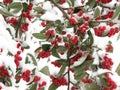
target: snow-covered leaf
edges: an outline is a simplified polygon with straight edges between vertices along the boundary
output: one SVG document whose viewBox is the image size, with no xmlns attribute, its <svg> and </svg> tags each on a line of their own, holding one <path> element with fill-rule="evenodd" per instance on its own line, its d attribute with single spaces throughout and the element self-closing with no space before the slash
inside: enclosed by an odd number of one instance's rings
<svg viewBox="0 0 120 90">
<path fill-rule="evenodd" d="M 33 83 L 35 84 L 32 84 L 29 90 L 37 90 L 37 83 Z"/>
<path fill-rule="evenodd" d="M 36 66 L 37 64 L 35 57 L 31 54 L 29 52 L 27 55 L 31 57 L 31 61 L 32 60 L 34 65 Z"/>
<path fill-rule="evenodd" d="M 0 9 L 0 14 L 4 15 L 5 16 L 12 16 L 12 13 L 11 13 L 7 10 Z"/>
<path fill-rule="evenodd" d="M 46 66 L 44 67 L 39 71 L 48 76 L 50 76 L 50 74 L 48 66 Z"/>
</svg>

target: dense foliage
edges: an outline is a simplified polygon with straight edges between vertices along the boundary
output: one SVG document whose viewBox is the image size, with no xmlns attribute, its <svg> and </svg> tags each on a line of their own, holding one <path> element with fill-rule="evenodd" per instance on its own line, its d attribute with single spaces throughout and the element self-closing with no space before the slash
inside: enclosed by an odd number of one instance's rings
<svg viewBox="0 0 120 90">
<path fill-rule="evenodd" d="M 11 49 L 0 47 L 0 57 L 6 56 L 8 60 L 10 58 L 13 63 L 15 67 L 14 71 L 10 64 L 6 64 L 3 57 L 0 65 L 0 81 L 1 83 L 0 90 L 4 89 L 6 85 L 6 87 L 10 87 L 14 85 L 17 88 L 19 88 L 19 84 L 21 80 L 26 81 L 26 90 L 55 90 L 62 86 L 67 86 L 67 90 L 115 90 L 119 87 L 111 77 L 112 73 L 111 70 L 114 63 L 112 59 L 109 55 L 109 53 L 112 53 L 114 49 L 110 40 L 104 49 L 98 46 L 95 42 L 95 38 L 103 38 L 107 37 L 110 38 L 119 33 L 120 8 L 120 4 L 118 0 L 43 0 L 39 2 L 32 0 L 4 0 L 0 4 L 0 14 L 4 17 L 4 21 L 10 26 L 5 28 L 8 31 L 11 38 L 14 43 L 15 47 L 14 48 L 15 50 L 14 53 Z M 34 22 L 39 21 L 39 25 L 43 28 L 38 28 L 38 30 L 32 30 L 30 27 L 31 23 L 36 23 Z M 44 62 L 44 58 L 48 58 L 46 66 L 40 67 Z M 44 76 L 50 79 L 50 86 L 45 80 L 42 76 Z M 55 73 L 51 73 L 55 68 L 59 69 Z M 49 68 L 49 64 L 54 65 L 54 68 Z M 37 43 L 39 47 L 33 48 L 36 43 Z M 98 53 L 104 50 L 104 53 L 100 54 Z M 103 44 L 105 42 L 99 41 Z M 29 38 L 29 44 L 27 42 Z M 101 70 L 104 72 L 99 72 Z"/>
</svg>

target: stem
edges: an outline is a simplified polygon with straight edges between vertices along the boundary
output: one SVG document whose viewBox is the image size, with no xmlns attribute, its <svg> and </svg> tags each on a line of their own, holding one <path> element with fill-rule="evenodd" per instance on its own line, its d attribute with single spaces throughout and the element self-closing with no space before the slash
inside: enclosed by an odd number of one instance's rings
<svg viewBox="0 0 120 90">
<path fill-rule="evenodd" d="M 70 55 L 70 51 L 72 50 L 69 50 L 67 55 L 68 65 L 68 86 L 67 90 L 70 90 L 70 81 L 71 83 L 70 78 L 70 70 L 69 72 L 70 64 L 70 57 L 69 59 Z"/>
<path fill-rule="evenodd" d="M 18 37 L 18 33 L 19 29 L 22 19 L 22 13 L 19 19 L 19 22 L 18 22 L 16 30 L 15 37 L 16 39 Z"/>
<path fill-rule="evenodd" d="M 59 7 L 59 10 L 63 13 L 64 17 L 66 17 L 69 21 L 69 17 L 62 7 L 59 6 L 54 0 L 50 0 L 52 4 L 53 3 L 58 9 Z"/>
</svg>

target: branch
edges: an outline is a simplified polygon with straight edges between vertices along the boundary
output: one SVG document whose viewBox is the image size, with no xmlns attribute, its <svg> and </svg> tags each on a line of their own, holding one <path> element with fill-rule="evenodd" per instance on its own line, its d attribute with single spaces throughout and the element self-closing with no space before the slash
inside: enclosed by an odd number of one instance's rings
<svg viewBox="0 0 120 90">
<path fill-rule="evenodd" d="M 59 10 L 63 13 L 64 17 L 66 17 L 69 21 L 69 17 L 62 7 L 59 6 L 54 0 L 50 0 L 52 4 L 53 3 L 58 9 L 59 7 Z"/>
</svg>

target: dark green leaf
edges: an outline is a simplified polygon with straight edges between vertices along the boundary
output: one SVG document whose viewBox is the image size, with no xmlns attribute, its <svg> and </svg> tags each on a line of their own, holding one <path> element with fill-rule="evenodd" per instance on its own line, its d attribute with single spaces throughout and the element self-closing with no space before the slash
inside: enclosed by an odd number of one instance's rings
<svg viewBox="0 0 120 90">
<path fill-rule="evenodd" d="M 60 58 L 59 54 L 57 53 L 56 48 L 52 48 L 52 55 L 55 57 Z"/>
<path fill-rule="evenodd" d="M 61 65 L 66 64 L 67 64 L 66 60 L 64 59 L 60 59 L 55 61 L 61 64 Z"/>
<path fill-rule="evenodd" d="M 44 67 L 39 71 L 48 76 L 50 76 L 50 74 L 48 66 L 46 66 Z"/>
<path fill-rule="evenodd" d="M 89 39 L 89 46 L 91 46 L 94 42 L 93 36 L 90 30 L 88 31 Z"/>
<path fill-rule="evenodd" d="M 44 33 L 33 33 L 33 36 L 38 39 L 46 39 L 47 38 Z"/>
<path fill-rule="evenodd" d="M 42 48 L 44 51 L 48 51 L 49 50 L 51 45 L 49 44 L 44 44 L 43 43 Z"/>
<path fill-rule="evenodd" d="M 37 90 L 37 83 L 33 83 L 35 84 L 32 84 L 29 90 Z"/>
<path fill-rule="evenodd" d="M 66 64 L 63 64 L 65 65 L 61 65 L 63 66 L 61 67 L 59 72 L 58 75 L 61 76 L 64 72 L 66 69 Z"/>
<path fill-rule="evenodd" d="M 120 64 L 119 64 L 116 70 L 116 72 L 120 77 Z"/>
<path fill-rule="evenodd" d="M 22 2 L 23 7 L 23 11 L 25 11 L 26 12 L 28 8 L 28 4 L 24 2 L 23 4 Z"/>
<path fill-rule="evenodd" d="M 30 62 L 28 56 L 25 58 L 25 64 L 29 64 Z"/>
<path fill-rule="evenodd" d="M 8 12 L 10 11 L 0 9 L 0 14 L 1 14 L 5 16 L 12 16 L 12 13 Z"/>
<path fill-rule="evenodd" d="M 94 12 L 94 18 L 98 18 L 96 17 L 100 16 L 100 9 L 97 7 Z"/>
<path fill-rule="evenodd" d="M 11 56 L 13 56 L 12 52 L 8 51 L 8 55 Z"/>
<path fill-rule="evenodd" d="M 47 90 L 55 90 L 59 87 L 57 86 L 56 85 L 52 83 L 49 87 L 49 89 Z"/>
<path fill-rule="evenodd" d="M 31 61 L 32 60 L 34 65 L 36 66 L 37 64 L 35 57 L 31 54 L 29 52 L 27 55 L 31 57 Z"/>
<path fill-rule="evenodd" d="M 120 6 L 117 6 L 113 15 L 112 19 L 114 19 L 119 15 L 120 11 Z"/>
<path fill-rule="evenodd" d="M 63 46 L 57 46 L 59 47 L 55 50 L 59 53 L 62 53 L 66 51 L 67 51 L 68 48 Z"/>
<path fill-rule="evenodd" d="M 86 90 L 100 90 L 99 86 L 95 83 L 88 83 L 90 84 L 85 84 L 85 86 Z"/>
</svg>

